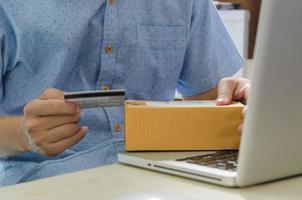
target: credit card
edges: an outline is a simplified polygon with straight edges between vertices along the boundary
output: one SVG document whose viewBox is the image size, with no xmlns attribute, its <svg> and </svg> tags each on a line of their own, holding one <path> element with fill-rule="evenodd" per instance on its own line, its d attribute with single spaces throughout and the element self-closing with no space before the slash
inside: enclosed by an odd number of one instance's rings
<svg viewBox="0 0 302 200">
<path fill-rule="evenodd" d="M 87 91 L 71 92 L 67 92 L 63 95 L 66 101 L 75 103 L 81 107 L 79 108 L 86 108 L 107 107 L 124 106 L 125 96 L 125 90 L 100 90 L 98 91 Z"/>
</svg>

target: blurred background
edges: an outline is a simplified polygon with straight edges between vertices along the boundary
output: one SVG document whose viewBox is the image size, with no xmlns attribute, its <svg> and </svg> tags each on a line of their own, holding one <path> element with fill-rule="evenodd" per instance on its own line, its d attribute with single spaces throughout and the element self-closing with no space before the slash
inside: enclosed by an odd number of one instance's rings
<svg viewBox="0 0 302 200">
<path fill-rule="evenodd" d="M 241 54 L 247 61 L 247 65 L 242 69 L 244 70 L 235 76 L 251 77 L 250 76 L 252 64 L 252 60 L 254 55 L 255 42 L 256 38 L 259 15 L 260 10 L 261 0 L 214 0 L 214 4 L 215 3 L 220 13 L 225 25 L 228 30 L 238 49 Z"/>
<path fill-rule="evenodd" d="M 257 29 L 259 15 L 261 0 L 215 0 L 214 2 L 217 4 L 227 4 L 229 3 L 234 5 L 235 9 L 245 10 L 249 12 L 250 16 L 249 23 L 249 30 L 248 49 L 248 58 L 253 58 L 254 51 L 254 47 Z M 222 6 L 217 5 L 218 9 L 223 10 L 223 6 Z M 225 6 L 225 9 L 232 9 L 232 6 Z"/>
</svg>

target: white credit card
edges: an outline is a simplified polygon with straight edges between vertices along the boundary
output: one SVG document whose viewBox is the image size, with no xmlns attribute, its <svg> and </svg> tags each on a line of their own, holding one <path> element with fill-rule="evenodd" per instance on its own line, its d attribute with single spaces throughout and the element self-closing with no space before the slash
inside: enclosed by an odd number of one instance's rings
<svg viewBox="0 0 302 200">
<path fill-rule="evenodd" d="M 98 91 L 86 91 L 72 92 L 68 92 L 64 93 L 64 97 L 66 101 L 75 103 L 81 107 L 79 108 L 86 108 L 107 107 L 122 106 L 124 105 L 125 97 L 125 90 L 109 90 L 103 91 L 105 90 L 100 90 Z"/>
</svg>

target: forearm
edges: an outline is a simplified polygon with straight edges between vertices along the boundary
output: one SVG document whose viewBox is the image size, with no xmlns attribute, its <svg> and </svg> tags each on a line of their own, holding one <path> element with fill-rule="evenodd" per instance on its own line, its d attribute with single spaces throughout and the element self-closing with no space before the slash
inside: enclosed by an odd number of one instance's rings
<svg viewBox="0 0 302 200">
<path fill-rule="evenodd" d="M 0 156 L 7 155 L 15 154 L 21 152 L 22 152 L 26 149 L 22 141 L 22 138 L 20 132 L 20 126 L 22 118 L 23 117 L 0 117 Z"/>
<path fill-rule="evenodd" d="M 202 93 L 201 94 L 189 97 L 184 97 L 184 100 L 215 100 L 217 97 L 218 92 L 217 87 L 214 88 L 206 92 Z"/>
</svg>

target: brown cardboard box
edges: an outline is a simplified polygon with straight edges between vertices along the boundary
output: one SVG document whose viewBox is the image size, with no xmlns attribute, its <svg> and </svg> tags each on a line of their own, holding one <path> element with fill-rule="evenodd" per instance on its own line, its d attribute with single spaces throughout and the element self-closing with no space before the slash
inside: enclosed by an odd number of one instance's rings
<svg viewBox="0 0 302 200">
<path fill-rule="evenodd" d="M 127 101 L 125 107 L 125 129 L 126 151 L 156 151 L 189 150 L 230 150 L 239 148 L 240 136 L 237 129 L 242 121 L 242 110 L 244 106 L 238 102 L 228 106 L 217 107 L 214 101 L 181 101 L 167 102 L 133 101 Z"/>
</svg>

